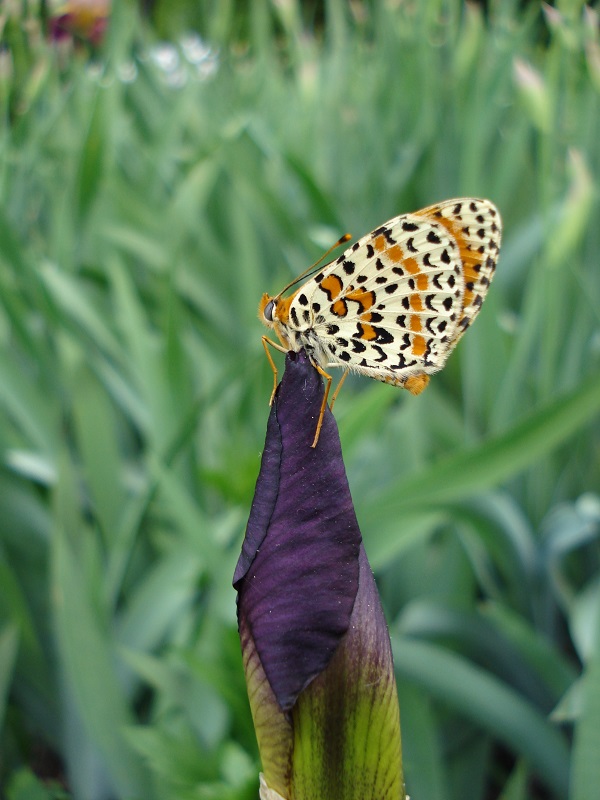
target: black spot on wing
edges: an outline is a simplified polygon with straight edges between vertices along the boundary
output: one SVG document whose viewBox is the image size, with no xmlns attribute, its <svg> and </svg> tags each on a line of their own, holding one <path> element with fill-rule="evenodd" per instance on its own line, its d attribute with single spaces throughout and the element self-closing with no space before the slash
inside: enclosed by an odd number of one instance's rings
<svg viewBox="0 0 600 800">
<path fill-rule="evenodd" d="M 382 344 L 388 344 L 394 341 L 394 337 L 390 332 L 384 328 L 376 326 L 373 326 L 373 330 L 375 331 L 376 335 L 375 342 Z"/>
<path fill-rule="evenodd" d="M 396 240 L 392 239 L 391 230 L 384 225 L 374 230 L 371 235 L 374 238 L 378 236 L 383 235 L 389 245 L 393 245 L 396 244 Z"/>
<path fill-rule="evenodd" d="M 404 369 L 407 365 L 406 359 L 402 353 L 398 353 L 398 363 L 394 364 L 389 364 L 388 367 L 393 370 L 397 370 Z"/>
<path fill-rule="evenodd" d="M 376 344 L 372 346 L 374 350 L 379 353 L 380 357 L 373 360 L 375 361 L 379 363 L 380 363 L 387 360 L 387 354 Z"/>
</svg>

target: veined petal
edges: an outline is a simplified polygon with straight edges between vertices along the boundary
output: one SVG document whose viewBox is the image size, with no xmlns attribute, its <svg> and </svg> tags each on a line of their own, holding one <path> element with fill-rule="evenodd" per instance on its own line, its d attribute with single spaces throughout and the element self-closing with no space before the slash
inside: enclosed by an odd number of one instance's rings
<svg viewBox="0 0 600 800">
<path fill-rule="evenodd" d="M 326 666 L 347 630 L 358 586 L 358 556 L 361 539 L 344 468 L 337 428 L 331 412 L 327 408 L 317 448 L 311 448 L 323 394 L 322 381 L 304 353 L 289 352 L 286 358 L 286 370 L 271 409 L 261 467 L 242 551 L 234 576 L 234 585 L 238 592 L 238 617 L 249 629 L 268 681 L 282 710 L 289 711 L 300 693 Z"/>
</svg>

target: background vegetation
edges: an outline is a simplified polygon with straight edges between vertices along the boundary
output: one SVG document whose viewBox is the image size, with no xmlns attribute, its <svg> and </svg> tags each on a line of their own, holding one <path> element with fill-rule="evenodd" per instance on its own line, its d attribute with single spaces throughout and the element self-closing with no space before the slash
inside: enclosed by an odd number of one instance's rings
<svg viewBox="0 0 600 800">
<path fill-rule="evenodd" d="M 482 313 L 442 373 L 419 398 L 364 379 L 348 380 L 336 408 L 353 497 L 390 624 L 400 692 L 407 786 L 413 800 L 594 799 L 600 785 L 600 424 L 600 237 L 598 190 L 600 171 L 600 43 L 597 11 L 567 0 L 552 7 L 498 0 L 483 7 L 453 0 L 330 2 L 314 9 L 292 0 L 257 0 L 246 6 L 206 2 L 157 4 L 144 20 L 130 3 L 115 3 L 108 35 L 98 49 L 46 41 L 34 4 L 4 4 L 0 68 L 0 784 L 6 800 L 131 798 L 193 800 L 257 798 L 258 759 L 242 674 L 231 580 L 258 469 L 272 377 L 262 349 L 256 307 L 263 291 L 276 291 L 347 230 L 359 237 L 387 218 L 459 194 L 490 197 L 502 210 L 505 232 L 498 272 Z"/>
</svg>

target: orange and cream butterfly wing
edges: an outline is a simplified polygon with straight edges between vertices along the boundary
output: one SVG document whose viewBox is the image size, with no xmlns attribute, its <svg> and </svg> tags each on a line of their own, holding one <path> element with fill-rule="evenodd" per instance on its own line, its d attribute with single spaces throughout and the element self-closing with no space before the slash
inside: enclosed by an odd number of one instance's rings
<svg viewBox="0 0 600 800">
<path fill-rule="evenodd" d="M 299 335 L 310 345 L 313 359 L 322 367 L 340 366 L 392 384 L 402 385 L 417 393 L 427 384 L 427 376 L 440 370 L 457 342 L 479 311 L 495 268 L 500 242 L 500 218 L 497 209 L 488 201 L 468 198 L 447 201 L 415 213 L 398 216 L 365 236 L 303 285 L 289 300 L 286 316 L 286 326 L 292 336 Z"/>
<path fill-rule="evenodd" d="M 435 219 L 445 227 L 458 245 L 465 286 L 457 335 L 453 341 L 454 345 L 476 317 L 485 298 L 496 268 L 501 242 L 502 224 L 498 209 L 488 200 L 467 198 L 447 201 L 416 212 L 418 216 Z"/>
</svg>

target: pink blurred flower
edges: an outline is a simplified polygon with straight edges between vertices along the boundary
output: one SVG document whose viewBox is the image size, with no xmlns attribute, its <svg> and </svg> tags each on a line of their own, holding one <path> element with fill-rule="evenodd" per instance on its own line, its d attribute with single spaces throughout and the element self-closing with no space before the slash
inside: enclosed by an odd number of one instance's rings
<svg viewBox="0 0 600 800">
<path fill-rule="evenodd" d="M 67 0 L 53 4 L 49 24 L 50 36 L 57 41 L 68 38 L 86 41 L 94 45 L 100 44 L 105 33 L 107 27 L 111 9 L 111 0 Z"/>
</svg>

